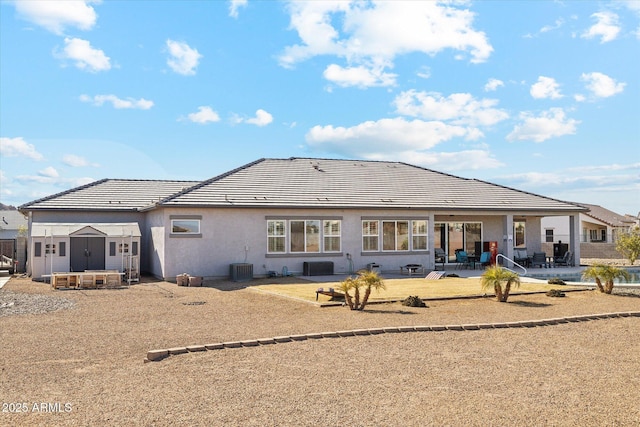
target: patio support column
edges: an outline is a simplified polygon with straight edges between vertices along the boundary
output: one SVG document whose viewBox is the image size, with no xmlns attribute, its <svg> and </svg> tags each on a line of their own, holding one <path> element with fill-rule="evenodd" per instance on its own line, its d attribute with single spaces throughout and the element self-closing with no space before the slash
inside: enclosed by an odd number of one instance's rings
<svg viewBox="0 0 640 427">
<path fill-rule="evenodd" d="M 574 253 L 574 257 L 575 265 L 578 266 L 580 265 L 580 226 L 579 214 L 574 214 L 569 216 L 569 250 Z"/>
<path fill-rule="evenodd" d="M 503 249 L 502 252 L 508 259 L 513 259 L 513 247 L 514 243 L 513 228 L 513 214 L 508 214 L 503 217 L 503 240 L 502 245 Z"/>
<path fill-rule="evenodd" d="M 436 265 L 435 260 L 435 242 L 434 238 L 435 216 L 433 212 L 429 212 L 428 221 L 427 228 L 428 226 L 427 235 L 428 241 L 427 243 L 429 250 L 430 255 L 429 256 L 426 268 L 431 270 L 435 270 Z"/>
</svg>

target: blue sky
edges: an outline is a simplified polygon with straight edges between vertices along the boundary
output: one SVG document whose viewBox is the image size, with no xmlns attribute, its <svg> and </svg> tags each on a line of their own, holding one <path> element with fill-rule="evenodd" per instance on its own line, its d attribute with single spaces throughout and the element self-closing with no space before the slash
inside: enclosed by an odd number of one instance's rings
<svg viewBox="0 0 640 427">
<path fill-rule="evenodd" d="M 282 2 L 270 1 L 31 1 L 0 1 L 0 202 L 20 204 L 102 178 L 204 180 L 260 158 L 319 157 L 401 161 L 464 177 L 476 178 L 563 200 L 596 204 L 623 214 L 638 214 L 640 203 L 640 1 L 453 1 L 449 2 L 389 1 Z"/>
</svg>

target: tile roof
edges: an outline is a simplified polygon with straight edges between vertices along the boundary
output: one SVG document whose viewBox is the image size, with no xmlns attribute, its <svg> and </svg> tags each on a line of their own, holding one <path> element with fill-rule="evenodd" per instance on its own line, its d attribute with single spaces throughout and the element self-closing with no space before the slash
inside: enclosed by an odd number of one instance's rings
<svg viewBox="0 0 640 427">
<path fill-rule="evenodd" d="M 198 181 L 139 180 L 123 179 L 104 179 L 79 187 L 75 188 L 27 203 L 19 207 L 20 210 L 86 210 L 131 211 L 140 210 L 153 204 L 160 200 L 187 188 L 199 183 Z"/>
<path fill-rule="evenodd" d="M 283 159 L 261 159 L 201 183 L 164 199 L 158 205 L 165 206 L 205 207 L 210 206 L 352 208 L 414 208 L 438 210 L 505 210 L 557 212 L 562 213 L 586 211 L 582 206 L 474 179 L 467 179 L 399 162 L 295 158 Z"/>
<path fill-rule="evenodd" d="M 21 226 L 27 226 L 28 222 L 27 218 L 20 212 L 17 210 L 1 210 L 0 213 L 1 218 L 0 221 L 0 230 L 6 229 L 7 230 L 17 230 Z"/>
<path fill-rule="evenodd" d="M 611 226 L 616 227 L 627 227 L 631 225 L 635 222 L 632 217 L 627 216 L 619 214 L 602 207 L 598 205 L 594 205 L 582 203 L 579 204 L 586 207 L 591 211 L 584 213 L 586 215 L 603 222 Z"/>
</svg>

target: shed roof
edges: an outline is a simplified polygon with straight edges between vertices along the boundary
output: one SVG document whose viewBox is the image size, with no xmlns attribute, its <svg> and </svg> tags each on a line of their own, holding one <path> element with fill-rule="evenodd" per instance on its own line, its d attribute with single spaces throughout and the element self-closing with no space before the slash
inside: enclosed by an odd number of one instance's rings
<svg viewBox="0 0 640 427">
<path fill-rule="evenodd" d="M 201 207 L 211 206 L 353 208 L 416 208 L 436 210 L 540 211 L 549 212 L 578 212 L 587 210 L 578 205 L 474 179 L 467 179 L 400 162 L 295 158 L 283 159 L 261 159 L 196 185 L 161 201 L 158 205 Z"/>
<path fill-rule="evenodd" d="M 84 210 L 133 211 L 142 209 L 155 203 L 175 193 L 199 183 L 199 181 L 145 180 L 120 179 L 105 179 L 36 200 L 20 206 L 19 210 Z"/>
<path fill-rule="evenodd" d="M 65 237 L 73 235 L 79 236 L 84 235 L 92 235 L 99 234 L 105 237 L 140 237 L 141 233 L 137 223 L 90 223 L 32 223 L 31 237 Z"/>
</svg>

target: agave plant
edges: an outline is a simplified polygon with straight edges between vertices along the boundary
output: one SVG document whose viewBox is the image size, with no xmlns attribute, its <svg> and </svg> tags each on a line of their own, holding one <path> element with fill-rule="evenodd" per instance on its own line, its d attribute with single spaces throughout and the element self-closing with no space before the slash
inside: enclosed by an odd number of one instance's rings
<svg viewBox="0 0 640 427">
<path fill-rule="evenodd" d="M 516 273 L 509 270 L 505 269 L 498 265 L 487 268 L 482 276 L 481 283 L 482 289 L 488 289 L 493 288 L 498 302 L 507 302 L 512 285 L 516 288 L 520 286 L 520 276 Z"/>
<path fill-rule="evenodd" d="M 614 287 L 614 280 L 616 279 L 628 281 L 630 277 L 629 273 L 624 269 L 618 267 L 600 264 L 595 264 L 583 271 L 582 276 L 585 280 L 591 278 L 595 280 L 598 290 L 603 293 L 611 294 Z"/>
<path fill-rule="evenodd" d="M 344 293 L 347 304 L 351 310 L 363 310 L 367 303 L 372 290 L 387 289 L 381 277 L 375 271 L 361 270 L 356 278 L 350 277 L 341 282 L 339 289 Z M 361 301 L 360 299 L 360 288 L 364 288 L 364 295 Z M 353 298 L 350 293 L 350 292 L 352 289 L 354 293 Z"/>
</svg>

